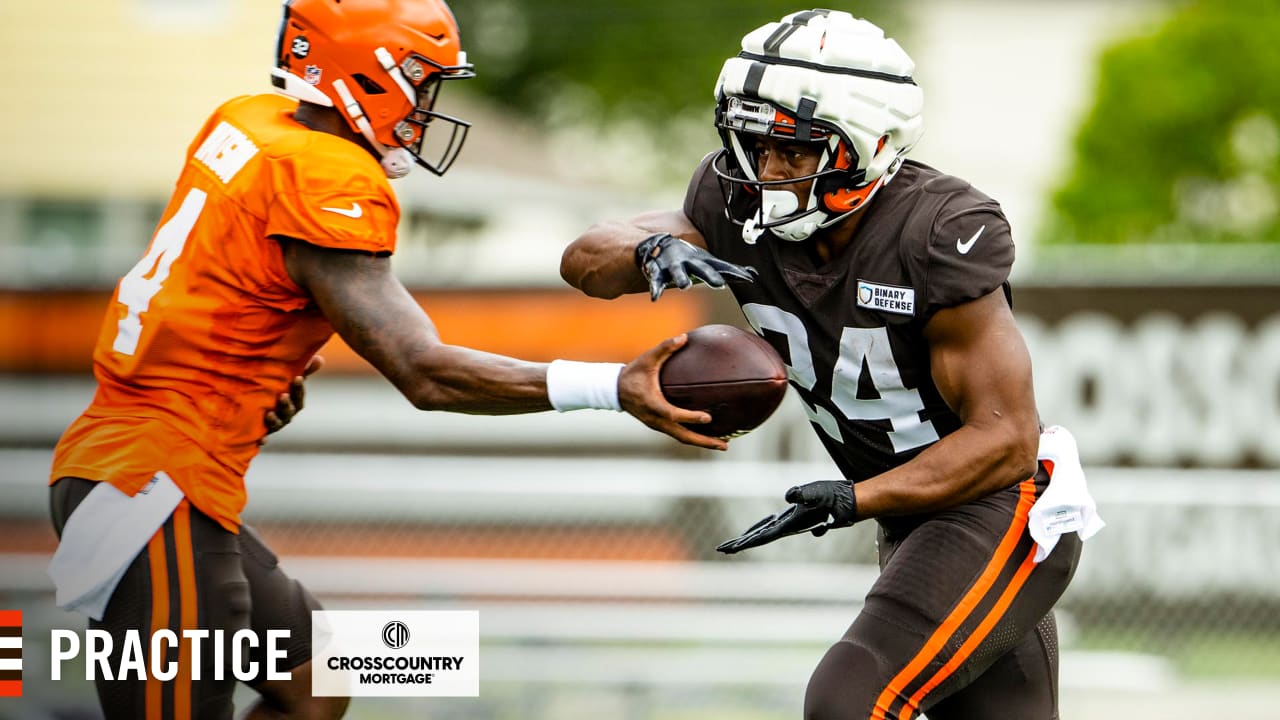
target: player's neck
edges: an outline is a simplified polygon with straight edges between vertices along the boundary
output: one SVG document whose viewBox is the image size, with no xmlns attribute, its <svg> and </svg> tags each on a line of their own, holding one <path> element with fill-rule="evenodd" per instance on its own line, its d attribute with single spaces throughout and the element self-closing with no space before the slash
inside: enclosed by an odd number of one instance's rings
<svg viewBox="0 0 1280 720">
<path fill-rule="evenodd" d="M 347 122 L 337 110 L 333 108 L 302 102 L 294 113 L 294 118 L 297 122 L 314 131 L 323 132 L 337 136 L 355 143 L 368 150 L 370 149 L 366 140 L 351 129 Z"/>
<path fill-rule="evenodd" d="M 852 241 L 865 213 L 864 209 L 860 209 L 847 218 L 825 229 L 813 238 L 813 248 L 822 264 L 828 263 L 845 251 Z"/>
</svg>

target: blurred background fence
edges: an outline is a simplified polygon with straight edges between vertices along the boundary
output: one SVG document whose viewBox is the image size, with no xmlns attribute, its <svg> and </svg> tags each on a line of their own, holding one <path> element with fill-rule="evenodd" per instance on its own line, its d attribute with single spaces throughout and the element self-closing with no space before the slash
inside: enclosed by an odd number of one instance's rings
<svg viewBox="0 0 1280 720">
<path fill-rule="evenodd" d="M 1280 698 L 1280 273 L 1276 250 L 1279 106 L 1251 37 L 1277 27 L 1269 2 L 1052 2 L 931 0 L 847 8 L 883 22 L 917 60 L 928 103 L 928 133 L 914 156 L 969 180 L 1004 203 L 1019 244 L 1014 307 L 1032 353 L 1043 420 L 1073 429 L 1107 528 L 1088 544 L 1076 579 L 1060 606 L 1064 718 L 1273 718 Z M 810 669 L 851 621 L 875 573 L 874 529 L 866 524 L 816 540 L 796 537 L 733 559 L 716 555 L 715 545 L 776 507 L 785 487 L 833 473 L 801 411 L 790 399 L 766 425 L 715 457 L 677 446 L 622 416 L 598 412 L 493 418 L 418 413 L 337 340 L 323 351 L 331 364 L 309 383 L 308 410 L 270 442 L 250 473 L 248 519 L 327 606 L 481 609 L 483 694 L 476 700 L 358 702 L 355 718 L 795 718 Z M 528 358 L 624 359 L 666 336 L 706 322 L 741 322 L 728 297 L 703 291 L 604 303 L 570 293 L 556 277 L 560 249 L 590 222 L 678 204 L 688 170 L 717 141 L 708 126 L 710 87 L 741 33 L 794 7 L 776 2 L 618 3 L 616 14 L 582 2 L 453 3 L 484 82 L 440 101 L 477 125 L 457 166 L 444 178 L 414 176 L 397 185 L 406 210 L 396 268 L 449 341 Z M 12 2 L 0 9 L 0 54 L 10 71 L 0 124 L 0 404 L 0 607 L 26 611 L 25 699 L 0 703 L 0 718 L 80 717 L 93 698 L 87 683 L 47 683 L 45 628 L 83 622 L 54 608 L 44 566 L 54 546 L 43 485 L 53 442 L 92 396 L 89 354 L 112 285 L 144 248 L 191 132 L 222 97 L 263 89 L 278 4 L 243 0 L 115 0 L 64 7 Z M 1125 83 L 1144 66 L 1153 79 L 1181 72 L 1184 83 Z M 1219 71 L 1205 75 L 1176 64 L 1180 51 Z M 1099 216 L 1125 231 L 1120 238 L 1098 229 Z M 1098 135 L 1124 138 L 1119 152 Z"/>
</svg>

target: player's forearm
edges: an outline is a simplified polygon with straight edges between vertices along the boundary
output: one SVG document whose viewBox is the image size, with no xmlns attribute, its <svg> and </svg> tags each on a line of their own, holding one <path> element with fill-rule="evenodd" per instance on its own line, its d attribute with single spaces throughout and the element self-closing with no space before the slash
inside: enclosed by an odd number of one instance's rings
<svg viewBox="0 0 1280 720">
<path fill-rule="evenodd" d="M 635 261 L 635 248 L 651 233 L 628 223 L 605 222 L 593 225 L 567 247 L 562 256 L 561 275 L 566 282 L 590 296 L 607 299 L 615 298 L 622 294 L 640 292 L 647 289 L 647 283 Z"/>
<path fill-rule="evenodd" d="M 1038 442 L 1038 427 L 1034 421 L 1010 419 L 997 427 L 979 428 L 965 426 L 937 442 L 908 463 L 857 484 L 856 489 L 859 515 L 863 517 L 898 516 L 938 511 L 976 500 L 1032 477 L 1035 473 Z"/>
<path fill-rule="evenodd" d="M 553 409 L 547 397 L 545 364 L 527 362 L 508 357 L 451 345 L 439 344 L 419 354 L 403 376 L 392 380 L 410 402 L 419 409 L 491 415 L 514 414 L 545 411 Z"/>
<path fill-rule="evenodd" d="M 285 247 L 287 266 L 294 281 L 305 287 L 343 340 L 400 390 L 416 408 L 483 414 L 506 414 L 534 412 L 552 409 L 546 393 L 546 366 L 442 343 L 431 319 L 390 271 L 389 258 L 357 253 L 332 252 L 300 242 L 289 242 Z"/>
<path fill-rule="evenodd" d="M 546 390 L 546 366 L 443 343 L 430 320 L 406 293 L 389 293 L 379 301 L 380 313 L 362 312 L 358 321 L 351 314 L 343 315 L 335 325 L 345 341 L 391 382 L 416 408 L 479 414 L 518 414 L 551 409 Z"/>
</svg>

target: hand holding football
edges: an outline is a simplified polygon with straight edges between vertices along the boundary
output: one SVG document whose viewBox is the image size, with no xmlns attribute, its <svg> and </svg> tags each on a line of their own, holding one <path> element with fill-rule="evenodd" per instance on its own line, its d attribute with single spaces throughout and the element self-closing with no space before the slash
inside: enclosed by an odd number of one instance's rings
<svg viewBox="0 0 1280 720">
<path fill-rule="evenodd" d="M 785 394 L 787 386 L 786 366 L 775 350 L 762 338 L 733 326 L 716 324 L 698 327 L 688 332 L 688 342 L 661 366 L 659 378 L 663 392 L 668 401 L 681 408 L 707 411 L 712 417 L 711 423 L 686 425 L 691 429 L 708 436 L 726 438 L 740 435 L 756 428 L 775 411 Z"/>
</svg>

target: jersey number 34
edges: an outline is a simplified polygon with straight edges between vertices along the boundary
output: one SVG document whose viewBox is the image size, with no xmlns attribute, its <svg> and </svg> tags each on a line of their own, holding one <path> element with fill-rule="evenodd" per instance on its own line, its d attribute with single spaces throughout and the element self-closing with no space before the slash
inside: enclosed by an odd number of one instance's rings
<svg viewBox="0 0 1280 720">
<path fill-rule="evenodd" d="M 920 413 L 925 407 L 918 390 L 906 388 L 892 353 L 885 327 L 862 328 L 846 327 L 842 331 L 838 358 L 833 368 L 830 398 L 833 405 L 850 421 L 888 421 L 890 428 L 887 433 L 895 453 L 917 448 L 940 439 L 931 421 L 921 421 Z M 790 379 L 800 387 L 812 392 L 818 379 L 805 325 L 796 315 L 771 305 L 748 303 L 742 309 L 749 323 L 761 334 L 765 329 L 786 335 L 790 358 L 788 369 Z M 827 408 L 800 401 L 810 420 L 835 441 L 845 443 L 836 419 Z M 859 398 L 857 394 L 864 363 L 879 398 Z"/>
</svg>

